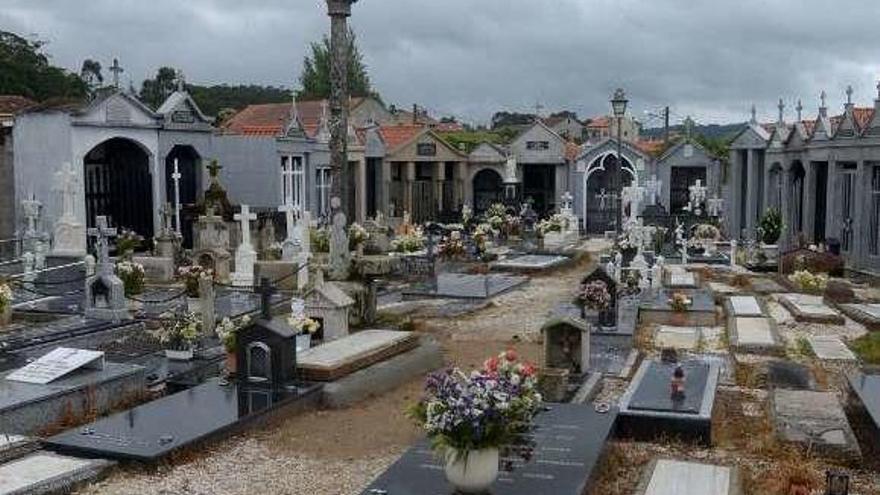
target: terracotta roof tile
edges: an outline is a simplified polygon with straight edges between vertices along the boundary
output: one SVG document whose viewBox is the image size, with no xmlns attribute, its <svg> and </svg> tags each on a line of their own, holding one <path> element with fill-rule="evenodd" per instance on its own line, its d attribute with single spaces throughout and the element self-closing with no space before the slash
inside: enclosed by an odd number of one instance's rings
<svg viewBox="0 0 880 495">
<path fill-rule="evenodd" d="M 600 117 L 591 118 L 586 126 L 589 128 L 605 128 L 610 127 L 610 117 L 606 116 L 598 116 Z"/>
<path fill-rule="evenodd" d="M 426 128 L 421 125 L 398 125 L 396 126 L 382 126 L 379 130 L 388 150 L 392 150 L 405 143 L 424 130 Z"/>
<path fill-rule="evenodd" d="M 581 147 L 577 144 L 571 141 L 566 141 L 565 148 L 565 157 L 568 161 L 572 162 L 576 160 L 581 151 Z"/>
<path fill-rule="evenodd" d="M 290 112 L 290 102 L 277 103 L 249 105 L 230 118 L 223 126 L 226 131 L 235 134 L 247 134 L 246 129 L 252 129 L 256 127 L 262 128 L 273 125 L 277 130 L 276 134 L 280 134 L 289 122 Z M 297 111 L 301 122 L 308 135 L 313 136 L 319 125 L 323 112 L 324 100 L 305 100 L 297 102 Z M 352 109 L 360 105 L 366 98 L 351 98 L 350 105 Z"/>
<path fill-rule="evenodd" d="M 36 102 L 25 97 L 17 95 L 0 95 L 0 114 L 14 114 L 20 111 L 36 105 Z"/>
</svg>

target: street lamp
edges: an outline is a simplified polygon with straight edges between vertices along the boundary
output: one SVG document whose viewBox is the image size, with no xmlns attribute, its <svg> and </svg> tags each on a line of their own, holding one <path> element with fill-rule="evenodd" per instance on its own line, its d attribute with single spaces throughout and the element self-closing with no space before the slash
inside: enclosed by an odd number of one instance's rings
<svg viewBox="0 0 880 495">
<path fill-rule="evenodd" d="M 617 168 L 615 176 L 615 190 L 617 194 L 616 203 L 615 219 L 616 231 L 619 236 L 622 231 L 622 165 L 622 140 L 621 133 L 623 116 L 625 114 L 628 101 L 622 88 L 617 88 L 612 97 L 611 102 L 613 113 L 617 120 Z"/>
</svg>

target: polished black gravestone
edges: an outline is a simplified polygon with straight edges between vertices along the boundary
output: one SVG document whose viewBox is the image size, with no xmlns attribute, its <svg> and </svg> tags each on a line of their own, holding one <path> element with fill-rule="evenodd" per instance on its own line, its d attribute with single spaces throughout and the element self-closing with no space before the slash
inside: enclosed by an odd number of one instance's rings
<svg viewBox="0 0 880 495">
<path fill-rule="evenodd" d="M 617 410 L 613 408 L 607 413 L 597 413 L 590 405 L 570 404 L 555 404 L 536 418 L 536 427 L 531 436 L 535 442 L 532 455 L 526 462 L 521 456 L 502 457 L 499 477 L 490 490 L 492 495 L 580 495 L 588 489 L 595 468 L 601 457 L 617 416 Z M 410 449 L 382 475 L 369 485 L 362 495 L 453 495 L 453 490 L 446 480 L 443 467 L 427 440 L 422 440 Z"/>
<path fill-rule="evenodd" d="M 303 408 L 315 405 L 319 397 L 320 386 L 273 388 L 254 387 L 235 384 L 222 385 L 215 379 L 204 384 L 107 417 L 49 438 L 45 442 L 47 448 L 65 453 L 149 462 L 154 462 L 174 451 L 241 427 L 271 411 L 300 402 Z"/>
<path fill-rule="evenodd" d="M 864 408 L 872 420 L 876 428 L 880 430 L 880 374 L 868 374 L 861 372 L 854 372 L 848 375 L 849 384 L 852 391 Z"/>
<path fill-rule="evenodd" d="M 816 390 L 816 383 L 811 370 L 806 366 L 788 361 L 774 360 L 766 363 L 766 377 L 767 385 L 773 389 L 806 390 Z"/>
<path fill-rule="evenodd" d="M 618 423 L 618 431 L 621 436 L 642 439 L 652 439 L 662 435 L 700 441 L 707 444 L 711 442 L 711 419 L 719 376 L 720 365 L 716 362 L 706 362 L 697 360 L 680 363 L 685 373 L 685 394 L 683 398 L 673 399 L 671 395 L 671 379 L 674 371 L 678 364 L 644 360 L 620 401 L 620 417 Z"/>
</svg>

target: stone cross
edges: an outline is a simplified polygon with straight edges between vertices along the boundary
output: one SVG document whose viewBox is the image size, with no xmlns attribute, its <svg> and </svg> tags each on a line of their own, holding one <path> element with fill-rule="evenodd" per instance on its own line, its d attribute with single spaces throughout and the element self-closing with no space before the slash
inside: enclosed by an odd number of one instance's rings
<svg viewBox="0 0 880 495">
<path fill-rule="evenodd" d="M 286 222 L 286 240 L 292 241 L 294 237 L 296 214 L 298 211 L 298 207 L 287 201 L 276 209 L 280 212 L 284 213 Z"/>
<path fill-rule="evenodd" d="M 823 89 L 820 93 L 820 108 L 825 108 L 826 106 L 826 101 L 827 95 L 826 93 Z"/>
<path fill-rule="evenodd" d="M 848 85 L 846 89 L 847 102 L 847 106 L 848 105 L 852 104 L 852 99 L 853 89 L 851 85 Z"/>
<path fill-rule="evenodd" d="M 784 111 L 785 105 L 782 98 L 780 98 L 777 105 L 778 111 L 778 123 L 783 125 L 784 121 Z"/>
<path fill-rule="evenodd" d="M 32 197 L 32 199 L 21 201 L 24 216 L 27 222 L 27 226 L 25 234 L 29 238 L 37 235 L 37 223 L 39 219 L 42 206 L 41 202 Z"/>
<path fill-rule="evenodd" d="M 702 179 L 697 179 L 694 185 L 689 187 L 690 199 L 691 207 L 693 212 L 698 215 L 700 214 L 702 206 L 706 199 L 706 194 L 707 188 L 702 185 Z"/>
<path fill-rule="evenodd" d="M 757 123 L 756 114 L 756 107 L 753 103 L 750 110 L 751 115 L 750 119 L 750 123 L 754 124 Z"/>
<path fill-rule="evenodd" d="M 119 75 L 125 70 L 120 66 L 117 58 L 113 58 L 113 64 L 108 70 L 113 73 L 113 85 L 117 90 L 119 87 Z"/>
<path fill-rule="evenodd" d="M 211 162 L 206 168 L 209 172 L 210 177 L 211 177 L 213 182 L 216 182 L 220 171 L 223 167 L 219 165 L 218 161 L 216 159 L 211 161 Z"/>
<path fill-rule="evenodd" d="M 802 114 L 803 106 L 800 98 L 799 100 L 798 98 L 797 103 L 795 108 L 797 113 L 797 122 L 801 122 L 802 120 Z"/>
<path fill-rule="evenodd" d="M 180 201 L 180 187 L 179 182 L 182 177 L 181 173 L 179 171 L 179 167 L 178 158 L 175 158 L 173 163 L 174 169 L 171 176 L 174 182 L 174 198 L 175 232 L 179 235 L 181 234 L 180 215 L 181 208 Z"/>
<path fill-rule="evenodd" d="M 651 205 L 657 205 L 657 199 L 660 194 L 662 187 L 662 181 L 657 179 L 656 173 L 646 182 L 646 191 Z"/>
<path fill-rule="evenodd" d="M 599 200 L 599 207 L 600 211 L 604 211 L 606 208 L 606 200 L 610 199 L 614 200 L 615 198 L 608 194 L 604 188 L 602 188 L 599 195 L 596 196 Z"/>
<path fill-rule="evenodd" d="M 54 174 L 54 178 L 53 191 L 60 193 L 61 199 L 62 212 L 61 217 L 68 221 L 74 218 L 75 199 L 79 189 L 78 176 L 69 162 L 65 162 L 60 170 Z"/>
<path fill-rule="evenodd" d="M 250 233 L 250 222 L 257 219 L 257 215 L 255 213 L 251 213 L 249 205 L 241 205 L 241 212 L 234 214 L 233 218 L 241 223 L 241 245 L 245 247 L 249 246 L 252 248 Z"/>
<path fill-rule="evenodd" d="M 109 255 L 108 238 L 117 236 L 117 229 L 108 227 L 106 216 L 96 216 L 96 227 L 88 229 L 88 235 L 96 239 L 97 262 L 100 268 L 109 264 Z"/>
</svg>

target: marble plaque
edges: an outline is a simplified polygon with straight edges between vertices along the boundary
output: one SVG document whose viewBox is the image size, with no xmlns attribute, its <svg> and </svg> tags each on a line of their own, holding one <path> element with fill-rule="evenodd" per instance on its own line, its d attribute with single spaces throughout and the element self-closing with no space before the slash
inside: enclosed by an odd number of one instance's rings
<svg viewBox="0 0 880 495">
<path fill-rule="evenodd" d="M 103 369 L 104 357 L 104 352 L 59 347 L 29 364 L 6 376 L 7 380 L 38 384 L 47 384 L 80 368 Z"/>
<path fill-rule="evenodd" d="M 656 462 L 647 488 L 643 495 L 726 495 L 730 494 L 732 475 L 730 467 L 662 459 Z"/>
<path fill-rule="evenodd" d="M 5 494 L 32 493 L 44 493 L 74 482 L 90 478 L 112 465 L 109 461 L 97 459 L 84 459 L 69 457 L 47 452 L 38 452 L 22 458 L 14 460 L 0 466 L 0 493 Z"/>
<path fill-rule="evenodd" d="M 826 335 L 824 336 L 809 336 L 808 340 L 814 352 L 819 359 L 827 360 L 850 361 L 855 361 L 856 357 L 853 353 L 843 342 L 838 336 L 832 335 Z"/>
<path fill-rule="evenodd" d="M 763 314 L 760 306 L 755 297 L 749 296 L 732 296 L 729 298 L 733 314 L 738 317 L 745 316 L 762 316 Z"/>
<path fill-rule="evenodd" d="M 737 339 L 736 345 L 741 346 L 759 346 L 763 347 L 768 346 L 775 346 L 776 342 L 773 335 L 769 319 L 765 318 L 745 317 L 738 317 L 735 320 Z"/>
</svg>

